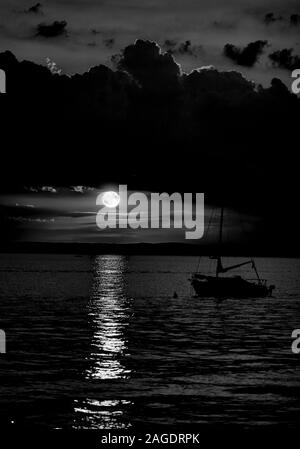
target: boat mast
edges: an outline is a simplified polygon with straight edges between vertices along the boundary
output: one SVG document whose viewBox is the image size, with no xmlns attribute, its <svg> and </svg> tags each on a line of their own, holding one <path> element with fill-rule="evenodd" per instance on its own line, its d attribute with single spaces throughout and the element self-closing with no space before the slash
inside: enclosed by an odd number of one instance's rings
<svg viewBox="0 0 300 449">
<path fill-rule="evenodd" d="M 219 274 L 222 270 L 221 251 L 221 250 L 223 234 L 223 225 L 224 211 L 224 207 L 222 204 L 221 211 L 220 219 L 219 238 L 219 245 L 218 243 L 219 250 L 219 254 L 217 257 L 216 276 L 217 278 Z"/>
<path fill-rule="evenodd" d="M 256 265 L 254 260 L 251 256 L 252 267 L 254 270 L 256 274 L 257 278 L 260 284 L 261 282 L 261 281 Z"/>
</svg>

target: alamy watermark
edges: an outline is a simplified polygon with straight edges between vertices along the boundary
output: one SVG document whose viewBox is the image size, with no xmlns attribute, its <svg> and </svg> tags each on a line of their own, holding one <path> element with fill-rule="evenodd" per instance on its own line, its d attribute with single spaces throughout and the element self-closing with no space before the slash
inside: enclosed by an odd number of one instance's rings
<svg viewBox="0 0 300 449">
<path fill-rule="evenodd" d="M 2 353 L 6 353 L 6 334 L 4 330 L 0 329 L 0 354 Z"/>
<path fill-rule="evenodd" d="M 299 354 L 300 352 L 300 329 L 296 329 L 294 330 L 293 330 L 291 338 L 293 339 L 293 340 L 292 344 L 291 349 L 294 354 Z"/>
<path fill-rule="evenodd" d="M 293 93 L 295 94 L 299 94 L 300 92 L 300 69 L 295 69 L 292 73 L 292 78 L 296 78 L 293 82 L 291 88 Z"/>
<path fill-rule="evenodd" d="M 146 194 L 142 192 L 135 192 L 128 194 L 127 185 L 120 185 L 118 193 L 114 191 L 108 191 L 100 193 L 97 197 L 96 202 L 97 206 L 102 206 L 97 214 L 96 219 L 97 226 L 101 229 L 111 228 L 112 229 L 118 228 L 145 229 L 149 228 L 154 229 L 168 229 L 172 228 L 177 229 L 185 229 L 185 239 L 199 239 L 203 237 L 204 231 L 204 193 L 184 193 L 183 196 L 179 193 L 152 193 Z"/>
<path fill-rule="evenodd" d="M 0 94 L 6 93 L 6 75 L 4 71 L 5 70 L 0 69 Z"/>
</svg>

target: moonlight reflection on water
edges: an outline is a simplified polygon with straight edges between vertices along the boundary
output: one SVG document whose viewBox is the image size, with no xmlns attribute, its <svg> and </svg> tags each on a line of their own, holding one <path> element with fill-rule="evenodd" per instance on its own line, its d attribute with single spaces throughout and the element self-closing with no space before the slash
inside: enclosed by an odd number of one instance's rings
<svg viewBox="0 0 300 449">
<path fill-rule="evenodd" d="M 98 256 L 95 260 L 95 278 L 92 288 L 89 309 L 89 317 L 91 318 L 94 332 L 90 357 L 91 367 L 87 372 L 87 378 L 104 379 L 128 378 L 130 375 L 130 371 L 126 369 L 122 361 L 126 355 L 127 345 L 125 334 L 125 330 L 129 323 L 129 319 L 131 314 L 130 305 L 126 297 L 125 288 L 126 282 L 125 278 L 126 268 L 126 261 L 124 256 Z"/>
<path fill-rule="evenodd" d="M 127 342 L 125 331 L 132 313 L 130 306 L 130 300 L 127 299 L 125 290 L 126 286 L 126 278 L 127 262 L 125 256 L 100 256 L 95 257 L 94 268 L 94 278 L 88 308 L 88 313 L 93 331 L 93 335 L 89 360 L 90 366 L 85 373 L 87 381 L 98 381 L 103 382 L 130 378 L 130 370 L 126 369 L 123 359 L 128 355 Z M 93 398 L 87 398 L 82 401 L 76 400 L 74 410 L 82 417 L 85 424 L 81 423 L 77 427 L 96 428 L 119 428 L 125 425 L 119 421 L 123 414 L 123 409 L 131 405 L 131 401 L 110 399 L 100 400 Z"/>
</svg>

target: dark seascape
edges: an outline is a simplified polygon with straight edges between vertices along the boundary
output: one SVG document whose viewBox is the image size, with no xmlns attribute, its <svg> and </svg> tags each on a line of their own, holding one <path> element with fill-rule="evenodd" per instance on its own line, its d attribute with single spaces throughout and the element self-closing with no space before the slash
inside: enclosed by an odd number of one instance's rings
<svg viewBox="0 0 300 449">
<path fill-rule="evenodd" d="M 147 446 L 211 449 L 281 449 L 296 446 L 300 427 L 300 270 L 299 162 L 300 72 L 300 1 L 291 0 L 122 0 L 54 0 L 40 1 L 0 0 L 0 113 L 1 165 L 0 188 L 0 449 L 76 449 L 92 449 Z"/>
<path fill-rule="evenodd" d="M 0 358 L 0 421 L 3 428 L 21 427 L 43 429 L 129 429 L 145 425 L 182 425 L 227 426 L 236 425 L 243 429 L 274 426 L 298 427 L 300 412 L 300 369 L 297 356 L 291 352 L 291 332 L 299 326 L 300 261 L 296 259 L 257 258 L 257 263 L 261 276 L 277 286 L 273 297 L 261 299 L 198 299 L 193 296 L 188 279 L 197 266 L 197 257 L 101 255 L 97 256 L 71 255 L 1 254 L 0 259 L 0 298 L 1 306 L 0 327 L 6 331 L 7 353 Z M 203 268 L 208 269 L 211 261 L 203 257 Z M 239 272 L 248 277 L 247 267 Z M 179 297 L 172 298 L 175 291 Z M 230 261 L 239 262 L 239 257 Z"/>
</svg>

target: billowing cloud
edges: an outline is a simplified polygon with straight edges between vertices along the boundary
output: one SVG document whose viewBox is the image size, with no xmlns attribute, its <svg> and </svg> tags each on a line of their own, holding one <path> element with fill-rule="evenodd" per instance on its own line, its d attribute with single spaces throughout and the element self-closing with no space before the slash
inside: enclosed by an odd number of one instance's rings
<svg viewBox="0 0 300 449">
<path fill-rule="evenodd" d="M 66 26 L 67 28 L 67 22 L 64 20 L 60 21 L 55 21 L 52 23 L 48 24 L 44 23 L 40 23 L 37 27 L 37 31 L 36 35 L 48 38 L 59 37 L 57 36 L 67 35 L 67 31 Z"/>
<path fill-rule="evenodd" d="M 113 48 L 113 47 L 115 43 L 115 39 L 113 38 L 107 38 L 103 39 L 103 42 L 106 47 L 110 49 Z"/>
<path fill-rule="evenodd" d="M 203 47 L 200 45 L 196 45 L 192 44 L 191 40 L 187 40 L 183 42 L 178 42 L 174 40 L 170 39 L 166 39 L 163 44 L 163 48 L 167 50 L 169 52 L 174 55 L 186 55 L 196 57 L 200 55 L 203 51 Z"/>
<path fill-rule="evenodd" d="M 295 47 L 298 39 L 296 26 L 289 26 L 290 16 L 299 14 L 299 8 L 294 0 L 272 0 L 264 4 L 259 0 L 232 0 L 225 2 L 221 0 L 208 1 L 186 0 L 170 7 L 169 0 L 153 0 L 150 8 L 149 1 L 126 0 L 122 2 L 115 0 L 108 1 L 90 0 L 83 2 L 79 0 L 60 1 L 56 0 L 39 1 L 43 6 L 40 10 L 44 13 L 45 19 L 41 20 L 35 12 L 24 15 L 24 9 L 35 8 L 37 1 L 15 2 L 8 0 L 1 0 L 0 11 L 2 26 L 0 25 L 0 42 L 1 51 L 12 50 L 21 58 L 26 58 L 42 65 L 46 56 L 54 60 L 67 74 L 82 73 L 98 63 L 106 64 L 113 53 L 119 52 L 136 38 L 153 40 L 162 43 L 167 38 L 176 40 L 184 48 L 184 43 L 188 41 L 195 47 L 200 43 L 206 52 L 196 48 L 189 53 L 175 53 L 177 60 L 184 71 L 190 71 L 201 65 L 214 65 L 223 69 L 233 68 L 233 61 L 223 56 L 224 43 L 232 43 L 239 47 L 258 40 L 267 40 L 276 48 L 284 48 Z M 37 24 L 43 21 L 48 25 L 63 19 L 69 21 L 66 30 L 69 37 L 62 42 L 63 36 L 50 39 L 30 39 L 37 30 Z M 249 72 L 247 66 L 243 66 L 245 74 L 266 87 L 274 76 L 283 76 L 286 84 L 290 83 L 288 77 L 271 65 L 265 66 L 258 65 Z M 266 13 L 273 14 L 273 18 L 284 17 L 283 21 L 271 26 L 261 26 Z M 23 9 L 16 15 L 12 8 L 12 3 L 23 3 Z M 108 40 L 113 38 L 115 42 L 111 48 Z"/>
<path fill-rule="evenodd" d="M 36 4 L 30 7 L 26 10 L 24 11 L 27 13 L 38 14 L 42 13 L 42 9 L 43 5 L 40 3 L 36 3 Z"/>
<path fill-rule="evenodd" d="M 25 191 L 33 192 L 35 193 L 40 192 L 57 193 L 57 188 L 56 188 L 52 186 L 26 186 L 24 187 Z"/>
<path fill-rule="evenodd" d="M 58 74 L 58 75 L 62 74 L 62 69 L 59 68 L 56 63 L 49 58 L 47 56 L 46 61 L 46 63 L 48 68 L 52 74 Z"/>
<path fill-rule="evenodd" d="M 225 56 L 232 60 L 239 65 L 244 66 L 251 67 L 255 65 L 263 51 L 263 50 L 268 43 L 269 42 L 265 41 L 259 40 L 254 42 L 249 43 L 246 47 L 242 48 L 237 47 L 231 44 L 226 44 L 224 48 L 224 52 Z"/>
<path fill-rule="evenodd" d="M 125 48 L 118 63 L 118 68 L 129 72 L 138 82 L 143 88 L 151 90 L 158 90 L 162 93 L 165 91 L 176 89 L 180 73 L 180 68 L 173 58 L 171 54 L 167 53 L 162 53 L 160 48 L 155 42 L 138 40 L 132 45 L 130 45 Z"/>
<path fill-rule="evenodd" d="M 300 25 L 300 14 L 292 14 L 290 17 L 290 23 L 292 26 L 296 26 Z"/>
<path fill-rule="evenodd" d="M 268 13 L 264 16 L 264 23 L 267 25 L 283 20 L 283 17 L 281 16 L 274 16 L 276 15 L 272 12 Z"/>
<path fill-rule="evenodd" d="M 284 15 L 286 16 L 278 15 L 277 16 L 272 12 L 270 12 L 264 15 L 264 23 L 267 25 L 273 24 L 277 22 L 283 22 L 284 24 L 288 24 L 291 26 L 298 26 L 300 23 L 300 14 L 295 13 L 290 15 L 291 16 Z"/>
<path fill-rule="evenodd" d="M 57 193 L 57 192 L 56 188 L 55 188 L 51 186 L 44 186 L 40 189 L 44 192 Z"/>
<path fill-rule="evenodd" d="M 93 191 L 95 189 L 92 187 L 79 185 L 77 186 L 72 186 L 71 185 L 70 190 L 76 193 L 84 194 L 84 193 L 89 191 Z"/>
<path fill-rule="evenodd" d="M 87 196 L 79 194 L 84 190 L 81 186 L 98 186 L 100 181 L 109 186 L 112 179 L 129 184 L 128 179 L 135 183 L 141 175 L 147 187 L 158 180 L 172 186 L 173 166 L 180 165 L 182 180 L 192 184 L 199 178 L 199 166 L 205 167 L 200 177 L 212 181 L 212 173 L 220 179 L 226 174 L 226 180 L 233 180 L 236 184 L 264 172 L 274 158 L 267 150 L 274 147 L 279 155 L 295 120 L 299 115 L 299 102 L 278 79 L 266 88 L 256 85 L 236 70 L 226 71 L 211 67 L 202 68 L 188 73 L 183 72 L 173 56 L 163 52 L 155 42 L 141 40 L 126 47 L 120 56 L 118 71 L 103 65 L 95 66 L 85 73 L 72 76 L 54 74 L 48 69 L 26 61 L 20 62 L 10 53 L 0 54 L 0 67 L 6 71 L 9 84 L 8 96 L 2 116 L 14 117 L 14 123 L 24 123 L 26 117 L 30 118 L 30 126 L 35 122 L 36 138 L 28 140 L 26 154 L 20 153 L 19 173 L 14 175 L 20 183 L 44 191 L 50 201 L 60 195 L 52 195 L 53 189 L 58 190 L 57 186 L 68 186 L 68 192 L 74 199 Z M 6 163 L 6 171 L 16 173 L 15 157 Z M 175 168 L 176 185 L 181 182 L 181 178 Z M 18 136 L 11 132 L 10 139 L 14 144 Z M 281 142 L 277 133 L 271 133 L 272 129 L 280 129 Z M 26 204 L 35 204 L 35 198 L 26 200 Z M 278 168 L 277 177 L 282 167 L 281 158 Z M 75 186 L 74 193 L 70 191 L 70 186 Z M 72 149 L 78 149 L 80 157 Z M 19 134 L 22 139 L 26 132 Z M 4 121 L 3 134 L 6 128 Z"/>
<path fill-rule="evenodd" d="M 269 55 L 269 57 L 273 64 L 275 66 L 291 71 L 295 69 L 300 68 L 300 57 L 297 55 L 293 55 L 293 48 L 288 48 L 290 49 L 286 49 L 278 50 Z"/>
</svg>

